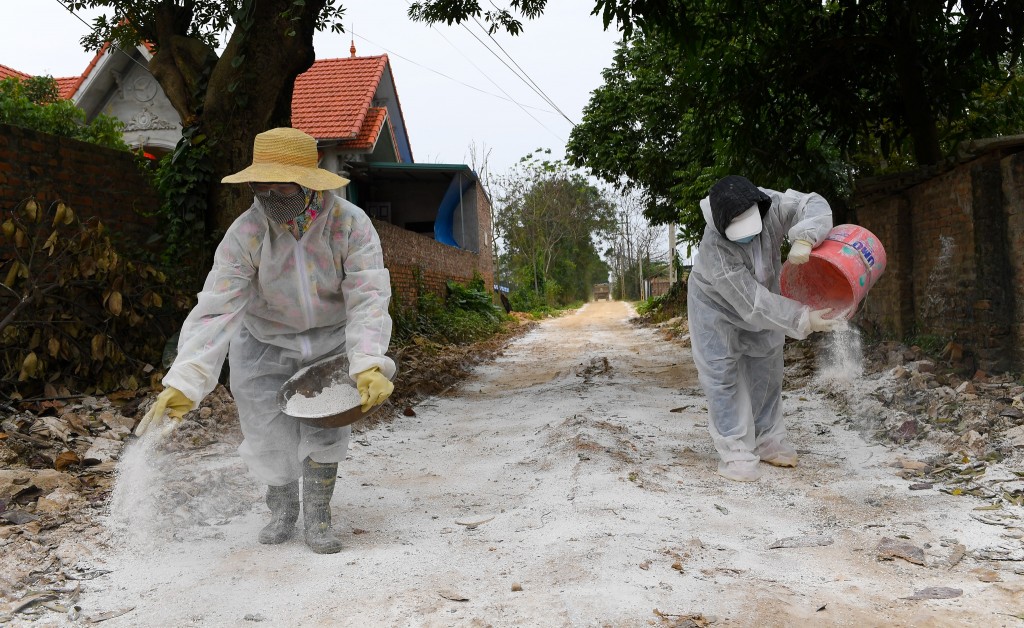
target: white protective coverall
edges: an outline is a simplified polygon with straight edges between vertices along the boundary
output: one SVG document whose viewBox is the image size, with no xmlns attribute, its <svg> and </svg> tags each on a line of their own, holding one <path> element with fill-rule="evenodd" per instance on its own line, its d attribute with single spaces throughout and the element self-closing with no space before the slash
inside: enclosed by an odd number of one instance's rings
<svg viewBox="0 0 1024 628">
<path fill-rule="evenodd" d="M 801 340 L 810 334 L 810 307 L 780 295 L 781 246 L 787 233 L 790 241 L 805 240 L 816 246 L 822 243 L 832 226 L 831 208 L 822 196 L 789 190 L 784 193 L 759 187 L 771 200 L 771 207 L 762 218 L 763 229 L 749 244 L 734 243 L 718 232 L 712 219 L 708 197 L 700 203 L 707 223 L 688 282 L 688 315 L 693 356 L 708 403 L 710 435 L 723 463 L 773 458 L 781 449 L 789 448 L 782 416 L 783 345 L 786 335 Z"/>
<path fill-rule="evenodd" d="M 230 381 L 244 438 L 238 450 L 252 472 L 262 483 L 279 487 L 302 476 L 302 461 L 308 456 L 318 463 L 340 462 L 346 456 L 350 427 L 325 429 L 308 426 L 280 412 L 275 399 L 280 386 L 300 369 L 322 358 L 346 352 L 350 377 L 375 366 L 390 380 L 395 374 L 395 363 L 385 355 L 393 326 L 387 309 L 391 295 L 389 271 L 384 267 L 379 238 L 369 218 L 359 207 L 326 191 L 322 211 L 299 241 L 282 225 L 272 224 L 255 204 L 233 221 L 217 249 L 214 262 L 197 303 L 182 326 L 176 360 L 163 380 L 164 386 L 174 386 L 192 400 L 202 400 L 215 386 L 230 345 Z"/>
</svg>

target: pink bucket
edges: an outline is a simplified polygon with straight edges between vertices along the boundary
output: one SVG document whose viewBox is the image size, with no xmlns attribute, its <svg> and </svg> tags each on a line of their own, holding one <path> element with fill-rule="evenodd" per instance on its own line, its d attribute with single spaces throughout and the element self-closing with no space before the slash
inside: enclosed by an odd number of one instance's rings
<svg viewBox="0 0 1024 628">
<path fill-rule="evenodd" d="M 868 229 L 855 225 L 846 224 L 836 226 L 830 231 L 825 241 L 811 252 L 809 261 L 801 266 L 787 262 L 783 265 L 781 277 L 781 294 L 809 306 L 813 309 L 832 308 L 831 318 L 851 318 L 855 313 L 859 304 L 884 271 L 887 259 L 885 251 L 880 241 Z"/>
</svg>

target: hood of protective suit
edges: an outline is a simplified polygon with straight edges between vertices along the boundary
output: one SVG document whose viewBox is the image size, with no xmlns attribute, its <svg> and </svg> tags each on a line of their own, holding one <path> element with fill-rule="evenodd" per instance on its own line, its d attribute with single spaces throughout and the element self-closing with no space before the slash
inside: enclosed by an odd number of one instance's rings
<svg viewBox="0 0 1024 628">
<path fill-rule="evenodd" d="M 758 208 L 762 219 L 771 207 L 771 198 L 743 176 L 729 175 L 716 182 L 710 190 L 708 198 L 712 220 L 709 221 L 723 237 L 727 237 L 726 230 L 732 221 L 756 204 Z"/>
</svg>

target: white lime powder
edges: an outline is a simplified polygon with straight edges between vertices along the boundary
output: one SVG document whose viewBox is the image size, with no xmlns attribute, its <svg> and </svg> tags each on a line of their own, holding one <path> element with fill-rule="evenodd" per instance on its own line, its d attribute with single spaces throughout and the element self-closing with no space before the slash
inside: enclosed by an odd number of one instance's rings
<svg viewBox="0 0 1024 628">
<path fill-rule="evenodd" d="M 319 417 L 339 413 L 352 408 L 360 403 L 360 393 L 352 384 L 342 381 L 333 383 L 314 396 L 308 397 L 297 392 L 287 400 L 286 413 L 292 416 L 301 417 Z"/>
</svg>

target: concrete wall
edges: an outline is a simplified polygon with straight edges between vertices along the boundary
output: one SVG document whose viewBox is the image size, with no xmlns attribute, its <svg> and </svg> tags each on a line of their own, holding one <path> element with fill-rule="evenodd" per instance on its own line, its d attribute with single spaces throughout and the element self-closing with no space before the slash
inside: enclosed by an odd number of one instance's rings
<svg viewBox="0 0 1024 628">
<path fill-rule="evenodd" d="M 888 256 L 886 272 L 867 296 L 857 320 L 884 334 L 902 338 L 914 335 L 933 335 L 958 342 L 976 356 L 978 367 L 991 372 L 1024 368 L 1024 211 L 1024 153 L 1004 149 L 991 151 L 936 174 L 909 183 L 860 185 L 853 201 L 854 221 L 873 232 L 882 242 Z"/>
</svg>

